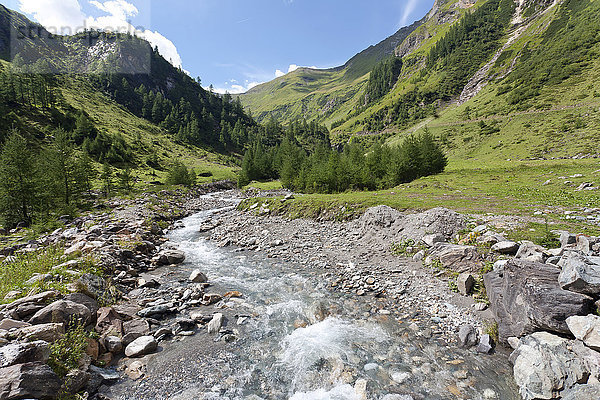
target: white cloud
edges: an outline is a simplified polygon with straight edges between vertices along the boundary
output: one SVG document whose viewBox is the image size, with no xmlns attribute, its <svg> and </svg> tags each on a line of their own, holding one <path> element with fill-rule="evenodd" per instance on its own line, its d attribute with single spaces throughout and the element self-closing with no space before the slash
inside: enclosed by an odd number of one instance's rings
<svg viewBox="0 0 600 400">
<path fill-rule="evenodd" d="M 129 3 L 124 0 L 113 0 L 102 2 L 93 0 L 89 2 L 99 9 L 113 16 L 122 20 L 126 20 L 130 16 L 134 16 L 138 14 L 139 10 L 131 3 Z"/>
<path fill-rule="evenodd" d="M 235 79 L 231 79 L 225 82 L 224 86 L 215 87 L 213 88 L 216 93 L 223 94 L 227 92 L 231 94 L 238 94 L 245 93 L 251 89 L 266 82 L 276 78 L 282 77 L 289 73 L 293 72 L 300 68 L 304 68 L 319 69 L 316 66 L 304 67 L 294 64 L 290 64 L 286 72 L 276 68 L 274 75 L 262 72 L 246 72 L 243 74 L 250 78 L 243 84 L 238 83 Z"/>
<path fill-rule="evenodd" d="M 282 71 L 283 70 L 277 69 L 275 72 L 275 77 L 278 78 L 283 76 L 287 74 L 295 71 L 300 68 L 306 68 L 317 69 L 319 68 L 315 66 L 305 67 L 299 66 L 295 64 L 290 64 L 288 68 L 288 69 L 287 73 Z"/>
<path fill-rule="evenodd" d="M 236 83 L 231 82 L 236 80 L 233 79 L 226 83 L 229 87 L 217 87 L 213 88 L 214 92 L 222 94 L 226 93 L 235 94 L 240 94 L 245 93 L 251 89 L 265 82 L 257 82 L 253 81 L 253 82 L 246 81 L 244 85 Z"/>
<path fill-rule="evenodd" d="M 415 11 L 418 1 L 419 0 L 408 0 L 408 2 L 404 9 L 400 22 L 401 26 L 405 26 L 410 22 L 409 19 L 414 11 Z"/>
<path fill-rule="evenodd" d="M 85 18 L 78 0 L 19 0 L 19 7 L 22 12 L 32 15 L 38 22 L 54 32 L 61 32 L 61 28 L 65 27 L 69 27 L 73 28 L 82 26 L 84 22 Z"/>
<path fill-rule="evenodd" d="M 20 0 L 20 11 L 31 15 L 53 33 L 71 34 L 81 31 L 84 27 L 115 32 L 136 32 L 137 36 L 142 37 L 154 46 L 158 47 L 160 53 L 176 67 L 182 67 L 182 60 L 174 43 L 159 32 L 146 29 L 138 30 L 127 20 L 135 16 L 140 12 L 134 4 L 125 0 L 110 0 L 104 1 L 90 0 L 89 3 L 105 14 L 96 18 L 84 14 L 82 10 L 80 0 Z"/>
</svg>

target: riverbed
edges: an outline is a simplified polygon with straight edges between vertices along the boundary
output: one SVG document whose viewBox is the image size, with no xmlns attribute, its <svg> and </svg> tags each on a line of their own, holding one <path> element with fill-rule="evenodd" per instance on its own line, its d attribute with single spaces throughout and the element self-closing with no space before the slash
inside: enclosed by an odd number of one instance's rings
<svg viewBox="0 0 600 400">
<path fill-rule="evenodd" d="M 174 269 L 157 271 L 165 288 L 184 285 L 191 271 L 198 269 L 206 273 L 212 286 L 208 291 L 216 293 L 239 292 L 243 297 L 225 300 L 210 308 L 201 308 L 208 315 L 218 312 L 225 314 L 226 323 L 219 334 L 210 336 L 203 328 L 195 335 L 162 342 L 159 353 L 147 357 L 147 375 L 140 381 L 124 380 L 104 391 L 111 399 L 226 399 L 361 400 L 366 399 L 381 400 L 492 399 L 511 400 L 520 398 L 512 378 L 512 369 L 506 354 L 482 355 L 447 344 L 434 334 L 425 334 L 410 320 L 373 306 L 375 298 L 331 290 L 331 284 L 315 271 L 291 259 L 269 258 L 259 249 L 251 251 L 233 246 L 220 247 L 198 228 L 208 220 L 232 212 L 230 206 L 200 212 L 183 220 L 179 227 L 168 234 L 169 243 L 186 252 L 186 263 Z"/>
</svg>

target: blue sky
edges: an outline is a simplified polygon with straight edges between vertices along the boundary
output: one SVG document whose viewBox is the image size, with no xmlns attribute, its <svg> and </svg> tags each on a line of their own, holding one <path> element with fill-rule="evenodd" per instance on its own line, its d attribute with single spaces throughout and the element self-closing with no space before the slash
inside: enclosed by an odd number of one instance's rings
<svg viewBox="0 0 600 400">
<path fill-rule="evenodd" d="M 241 92 L 258 83 L 270 80 L 299 66 L 331 67 L 341 65 L 359 51 L 386 38 L 400 28 L 424 16 L 432 6 L 433 0 L 94 0 L 9 0 L 7 6 L 20 11 L 46 26 L 76 28 L 82 24 L 126 28 L 127 21 L 144 32 L 148 40 L 159 46 L 161 53 L 177 65 L 181 64 L 192 77 L 200 76 L 205 87 L 212 83 L 219 91 Z"/>
</svg>

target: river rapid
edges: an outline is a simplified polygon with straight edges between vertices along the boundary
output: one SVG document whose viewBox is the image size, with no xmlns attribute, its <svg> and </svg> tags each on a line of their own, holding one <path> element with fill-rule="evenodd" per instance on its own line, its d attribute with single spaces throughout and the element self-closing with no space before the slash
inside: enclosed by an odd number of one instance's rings
<svg viewBox="0 0 600 400">
<path fill-rule="evenodd" d="M 399 321 L 392 315 L 372 314 L 371 298 L 348 295 L 330 291 L 327 284 L 301 266 L 270 259 L 259 252 L 245 252 L 232 247 L 220 248 L 199 232 L 199 227 L 210 217 L 228 208 L 204 211 L 184 219 L 168 236 L 169 243 L 186 252 L 186 263 L 174 269 L 157 271 L 165 288 L 186 285 L 190 272 L 198 268 L 208 276 L 212 293 L 240 292 L 244 297 L 222 301 L 213 308 L 202 308 L 208 316 L 217 311 L 225 314 L 226 322 L 220 334 L 210 337 L 204 327 L 194 336 L 162 342 L 159 353 L 147 357 L 147 376 L 139 381 L 124 380 L 106 390 L 111 399 L 162 399 L 185 400 L 190 399 L 238 400 L 280 399 L 303 400 L 385 400 L 488 399 L 511 400 L 520 398 L 512 378 L 512 369 L 506 354 L 484 355 L 447 345 L 431 337 L 420 335 L 408 321 Z"/>
</svg>

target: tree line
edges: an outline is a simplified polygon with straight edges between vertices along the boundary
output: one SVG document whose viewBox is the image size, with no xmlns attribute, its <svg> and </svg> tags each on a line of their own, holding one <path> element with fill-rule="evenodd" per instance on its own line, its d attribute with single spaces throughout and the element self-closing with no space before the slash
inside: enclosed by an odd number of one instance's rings
<svg viewBox="0 0 600 400">
<path fill-rule="evenodd" d="M 110 198 L 118 189 L 129 190 L 133 189 L 134 177 L 130 167 L 118 171 L 106 162 L 99 171 L 92 159 L 86 152 L 78 151 L 69 133 L 62 129 L 56 129 L 43 149 L 34 145 L 16 130 L 10 132 L 0 151 L 0 218 L 4 227 L 13 227 L 19 224 L 27 226 L 34 222 L 42 222 L 60 214 L 72 214 L 84 204 L 86 200 L 92 197 L 95 180 L 100 181 L 102 194 Z"/>
<path fill-rule="evenodd" d="M 426 176 L 443 172 L 447 164 L 447 159 L 443 151 L 427 129 L 422 135 L 412 135 L 406 138 L 400 146 L 393 147 L 377 143 L 368 149 L 357 143 L 348 144 L 340 151 L 320 143 L 311 151 L 307 151 L 289 130 L 279 145 L 268 147 L 259 139 L 248 149 L 244 157 L 238 185 L 243 186 L 254 180 L 280 179 L 284 187 L 300 192 L 309 193 L 337 193 L 349 190 L 373 190 L 389 188 Z"/>
<path fill-rule="evenodd" d="M 380 109 L 363 119 L 355 121 L 354 126 L 362 125 L 367 131 L 381 131 L 391 124 L 402 128 L 430 116 L 435 116 L 439 101 L 451 100 L 460 94 L 470 78 L 492 55 L 498 48 L 514 11 L 515 3 L 511 0 L 489 0 L 471 13 L 468 13 L 444 35 L 430 51 L 427 57 L 425 67 L 414 77 L 412 82 L 416 87 L 400 96 L 389 105 Z M 403 63 L 392 58 L 381 63 L 373 69 L 366 91 L 365 98 L 367 102 L 381 98 L 391 90 L 396 82 Z M 438 74 L 440 81 L 433 86 L 427 86 L 427 79 L 433 74 Z M 336 122 L 335 127 L 339 126 L 349 119 L 348 118 Z"/>
</svg>

